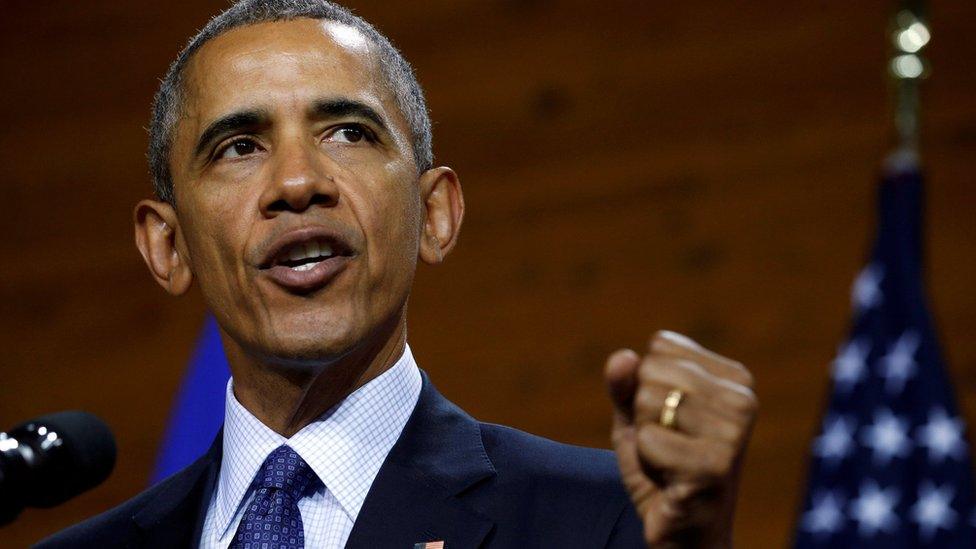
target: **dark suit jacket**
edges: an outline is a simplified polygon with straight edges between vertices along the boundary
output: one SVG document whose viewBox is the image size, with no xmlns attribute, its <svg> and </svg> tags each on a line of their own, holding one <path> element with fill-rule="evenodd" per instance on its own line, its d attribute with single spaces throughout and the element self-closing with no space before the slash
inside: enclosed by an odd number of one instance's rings
<svg viewBox="0 0 976 549">
<path fill-rule="evenodd" d="M 416 542 L 444 540 L 446 549 L 491 548 L 641 548 L 642 527 L 621 483 L 613 452 L 564 445 L 499 425 L 479 423 L 441 395 L 425 374 L 419 401 L 398 440 L 379 471 L 355 523 L 346 547 L 369 549 L 411 549 Z M 196 547 L 220 468 L 222 434 L 218 435 L 210 450 L 193 464 L 123 504 L 40 542 L 38 547 L 46 549 L 74 547 L 121 548 L 159 548 Z"/>
</svg>

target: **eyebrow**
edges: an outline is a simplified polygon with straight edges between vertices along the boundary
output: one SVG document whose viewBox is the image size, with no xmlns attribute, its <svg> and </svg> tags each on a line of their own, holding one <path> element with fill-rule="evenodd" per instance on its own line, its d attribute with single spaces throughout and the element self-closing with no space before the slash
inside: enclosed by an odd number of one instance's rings
<svg viewBox="0 0 976 549">
<path fill-rule="evenodd" d="M 201 133 L 194 150 L 194 157 L 200 156 L 207 147 L 214 141 L 226 135 L 248 130 L 267 125 L 270 119 L 269 113 L 261 108 L 230 113 L 215 120 Z"/>
<path fill-rule="evenodd" d="M 389 132 L 388 126 L 383 117 L 374 109 L 368 105 L 359 101 L 342 98 L 324 99 L 314 102 L 310 110 L 310 116 L 314 118 L 326 119 L 333 118 L 349 117 L 350 116 L 369 120 L 376 124 L 382 131 Z"/>
<path fill-rule="evenodd" d="M 250 109 L 230 113 L 215 120 L 201 133 L 194 150 L 194 157 L 198 157 L 215 141 L 227 135 L 249 130 L 269 125 L 271 117 L 270 113 L 263 109 Z M 315 101 L 309 111 L 309 117 L 323 119 L 338 118 L 351 116 L 369 120 L 376 124 L 382 131 L 389 132 L 388 126 L 381 115 L 374 109 L 363 102 L 342 98 L 324 99 Z"/>
</svg>

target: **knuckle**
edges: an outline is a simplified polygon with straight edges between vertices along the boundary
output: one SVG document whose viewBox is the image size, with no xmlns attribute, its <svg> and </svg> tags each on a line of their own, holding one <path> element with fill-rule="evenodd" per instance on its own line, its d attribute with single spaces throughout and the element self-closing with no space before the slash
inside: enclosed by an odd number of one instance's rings
<svg viewBox="0 0 976 549">
<path fill-rule="evenodd" d="M 650 345 L 653 350 L 659 350 L 658 347 L 662 347 L 667 348 L 670 344 L 670 336 L 671 332 L 667 330 L 657 330 L 652 335 L 650 339 Z"/>
<path fill-rule="evenodd" d="M 695 349 L 698 345 L 689 338 L 676 332 L 668 330 L 658 330 L 652 336 L 650 340 L 650 349 L 655 352 L 664 353 L 675 353 L 684 350 Z"/>
<path fill-rule="evenodd" d="M 647 387 L 642 387 L 638 392 L 635 398 L 634 403 L 635 411 L 637 415 L 649 413 L 653 411 L 657 404 L 657 400 L 651 389 Z"/>
<path fill-rule="evenodd" d="M 751 393 L 751 402 L 747 411 L 749 415 L 750 420 L 754 419 L 758 413 L 760 408 L 760 404 L 758 398 L 754 393 Z"/>
<path fill-rule="evenodd" d="M 679 503 L 693 499 L 701 490 L 701 485 L 695 483 L 685 482 L 672 485 L 667 488 L 667 493 L 670 498 Z"/>
<path fill-rule="evenodd" d="M 714 480 L 725 478 L 730 474 L 733 466 L 735 455 L 732 449 L 724 445 L 708 454 L 709 458 L 705 461 L 705 465 L 703 473 L 706 478 Z"/>
<path fill-rule="evenodd" d="M 726 406 L 735 414 L 741 417 L 750 418 L 754 415 L 758 408 L 758 400 L 753 391 L 747 388 L 742 388 L 745 390 L 739 391 L 726 391 L 724 401 Z"/>
<path fill-rule="evenodd" d="M 719 437 L 722 442 L 728 443 L 737 446 L 741 443 L 745 431 L 739 426 L 734 423 L 726 421 L 721 424 L 719 428 Z"/>
<path fill-rule="evenodd" d="M 639 446 L 644 450 L 649 449 L 656 449 L 656 447 L 658 440 L 657 434 L 653 425 L 649 424 L 640 427 L 637 432 L 637 438 Z"/>
<path fill-rule="evenodd" d="M 655 381 L 659 376 L 660 366 L 660 362 L 650 357 L 645 357 L 641 362 L 638 371 L 638 378 L 640 382 L 645 383 Z"/>
<path fill-rule="evenodd" d="M 696 387 L 689 385 L 698 383 L 700 375 L 695 372 L 696 365 L 687 361 L 656 357 L 646 357 L 639 372 L 639 381 L 644 384 L 660 384 L 679 387 L 683 389 L 693 389 Z"/>
<path fill-rule="evenodd" d="M 706 377 L 707 375 L 697 363 L 683 359 L 668 358 L 656 360 L 658 367 L 656 381 L 685 391 L 698 392 L 707 384 Z"/>
<path fill-rule="evenodd" d="M 750 389 L 755 389 L 755 377 L 753 373 L 749 370 L 742 364 L 734 361 L 734 365 L 741 371 L 740 379 L 739 383 Z"/>
<path fill-rule="evenodd" d="M 674 359 L 671 361 L 680 372 L 685 376 L 694 379 L 712 377 L 697 361 L 683 358 L 681 359 Z"/>
</svg>

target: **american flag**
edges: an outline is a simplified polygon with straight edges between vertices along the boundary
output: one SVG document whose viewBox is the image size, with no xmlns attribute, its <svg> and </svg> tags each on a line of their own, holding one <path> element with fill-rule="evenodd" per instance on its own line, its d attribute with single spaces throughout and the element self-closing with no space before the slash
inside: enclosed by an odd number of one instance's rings
<svg viewBox="0 0 976 549">
<path fill-rule="evenodd" d="M 413 549 L 445 549 L 445 545 L 443 541 L 434 541 L 430 542 L 425 542 L 419 543 L 415 543 Z"/>
<path fill-rule="evenodd" d="M 859 547 L 909 548 L 924 547 L 955 548 L 976 547 L 976 513 L 972 467 L 963 423 L 955 403 L 924 294 L 923 282 L 922 177 L 912 160 L 890 167 L 879 189 L 878 233 L 869 263 L 857 277 L 852 290 L 853 322 L 848 340 L 840 348 L 832 366 L 832 390 L 820 430 L 813 443 L 808 490 L 798 520 L 794 546 L 798 549 Z"/>
</svg>

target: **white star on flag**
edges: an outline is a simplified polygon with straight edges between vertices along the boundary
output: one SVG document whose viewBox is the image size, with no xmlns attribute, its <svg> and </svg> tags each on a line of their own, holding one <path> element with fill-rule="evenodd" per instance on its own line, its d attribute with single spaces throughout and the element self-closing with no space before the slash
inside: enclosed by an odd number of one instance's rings
<svg viewBox="0 0 976 549">
<path fill-rule="evenodd" d="M 898 492 L 894 487 L 882 491 L 875 481 L 866 481 L 862 485 L 857 499 L 851 502 L 851 508 L 852 518 L 858 522 L 858 532 L 863 537 L 873 536 L 880 530 L 891 533 L 898 529 L 898 519 L 893 511 L 899 499 Z"/>
<path fill-rule="evenodd" d="M 813 497 L 812 508 L 805 513 L 802 519 L 802 528 L 818 536 L 833 534 L 841 529 L 845 520 L 842 510 L 844 506 L 844 499 L 837 491 L 818 491 Z"/>
<path fill-rule="evenodd" d="M 833 466 L 839 463 L 853 450 L 854 442 L 853 437 L 856 427 L 855 421 L 849 417 L 833 415 L 824 420 L 823 433 L 815 440 L 813 450 L 814 454 Z"/>
<path fill-rule="evenodd" d="M 884 268 L 880 265 L 873 264 L 866 267 L 860 272 L 855 281 L 851 291 L 851 298 L 856 310 L 860 312 L 878 305 L 883 300 L 883 296 L 879 286 L 884 274 Z"/>
<path fill-rule="evenodd" d="M 861 436 L 862 443 L 873 450 L 874 459 L 882 464 L 886 464 L 894 457 L 907 457 L 910 453 L 912 444 L 907 434 L 909 429 L 907 420 L 896 417 L 889 409 L 879 409 L 874 414 L 875 420 L 874 424 L 864 427 Z"/>
<path fill-rule="evenodd" d="M 821 490 L 814 494 L 810 510 L 803 514 L 803 529 L 818 536 L 834 534 L 844 526 L 844 497 L 835 490 Z"/>
<path fill-rule="evenodd" d="M 885 379 L 885 389 L 892 394 L 897 394 L 901 393 L 908 379 L 915 375 L 917 367 L 914 357 L 919 345 L 919 336 L 917 332 L 909 330 L 903 333 L 890 349 L 887 355 L 881 358 L 881 374 Z"/>
<path fill-rule="evenodd" d="M 954 496 L 954 489 L 948 485 L 936 488 L 932 482 L 926 481 L 920 485 L 918 499 L 911 509 L 912 520 L 918 523 L 920 532 L 924 541 L 929 542 L 939 528 L 949 530 L 954 526 L 958 514 L 951 508 L 951 502 Z"/>
<path fill-rule="evenodd" d="M 874 549 L 976 548 L 976 480 L 970 454 L 976 442 L 968 439 L 965 419 L 953 395 L 951 373 L 943 364 L 936 328 L 926 305 L 923 253 L 925 220 L 923 212 L 924 183 L 917 164 L 911 162 L 886 171 L 878 192 L 877 231 L 869 260 L 861 265 L 850 289 L 849 329 L 827 366 L 830 390 L 819 428 L 810 441 L 808 486 L 795 515 L 793 549 L 855 548 Z"/>
<path fill-rule="evenodd" d="M 833 361 L 833 379 L 838 390 L 848 391 L 855 385 L 864 378 L 867 369 L 866 360 L 870 352 L 870 343 L 862 339 L 858 339 L 849 342 L 839 350 L 837 358 Z"/>
<path fill-rule="evenodd" d="M 963 438 L 964 427 L 963 422 L 960 418 L 954 418 L 949 416 L 943 407 L 934 407 L 929 411 L 928 422 L 917 429 L 916 438 L 919 445 L 928 449 L 929 460 L 933 462 L 940 462 L 949 457 L 959 460 L 964 459 L 966 454 L 966 443 Z"/>
</svg>

